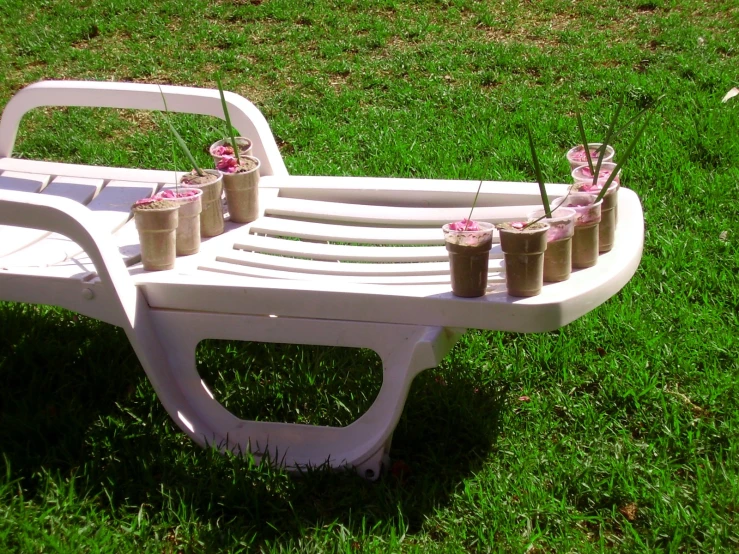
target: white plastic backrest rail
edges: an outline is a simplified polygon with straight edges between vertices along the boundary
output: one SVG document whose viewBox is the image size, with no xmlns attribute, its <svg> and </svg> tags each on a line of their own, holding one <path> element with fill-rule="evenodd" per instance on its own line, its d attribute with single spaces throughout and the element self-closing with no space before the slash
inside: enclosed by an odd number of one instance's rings
<svg viewBox="0 0 739 554">
<path fill-rule="evenodd" d="M 84 81 L 43 81 L 28 86 L 15 94 L 7 104 L 0 121 L 0 157 L 10 157 L 16 138 L 19 124 L 24 114 L 34 108 L 45 106 L 67 106 L 154 110 L 163 111 L 164 107 L 159 85 L 131 83 Z M 254 143 L 254 155 L 262 161 L 261 175 L 287 175 L 287 171 L 268 123 L 257 107 L 242 97 L 230 92 L 224 92 L 232 122 L 240 135 L 250 137 Z M 172 112 L 198 114 L 224 118 L 220 96 L 218 90 L 162 85 L 161 90 L 165 95 L 168 110 Z"/>
</svg>

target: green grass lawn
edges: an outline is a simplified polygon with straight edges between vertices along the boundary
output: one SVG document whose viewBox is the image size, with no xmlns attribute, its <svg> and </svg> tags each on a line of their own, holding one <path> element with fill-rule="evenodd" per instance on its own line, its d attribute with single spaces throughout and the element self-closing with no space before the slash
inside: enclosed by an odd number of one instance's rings
<svg viewBox="0 0 739 554">
<path fill-rule="evenodd" d="M 440 367 L 418 376 L 393 442 L 394 469 L 372 484 L 351 473 L 312 472 L 302 479 L 197 447 L 168 419 L 121 330 L 53 307 L 0 304 L 0 552 L 469 552 L 734 552 L 739 550 L 739 167 L 739 98 L 722 104 L 724 94 L 739 83 L 739 0 L 418 0 L 296 1 L 286 0 L 31 0 L 5 0 L 0 7 L 0 106 L 25 85 L 41 79 L 115 80 L 215 87 L 215 72 L 223 74 L 224 87 L 253 100 L 268 118 L 291 173 L 533 181 L 525 129 L 531 123 L 547 181 L 570 182 L 564 152 L 577 142 L 575 106 L 580 107 L 589 136 L 600 138 L 619 99 L 625 98 L 624 118 L 666 94 L 624 175 L 623 184 L 639 193 L 645 210 L 646 240 L 642 265 L 626 288 L 601 307 L 557 332 L 535 335 L 469 331 Z M 199 350 L 199 371 L 232 411 L 245 417 L 340 425 L 350 423 L 374 399 L 382 374 L 376 355 L 363 351 L 207 342 Z M 37 109 L 24 119 L 14 155 L 57 161 L 173 169 L 169 137 L 149 113 L 70 109 Z M 174 122 L 204 165 L 209 166 L 206 147 L 223 133 L 219 120 L 178 115 Z"/>
</svg>

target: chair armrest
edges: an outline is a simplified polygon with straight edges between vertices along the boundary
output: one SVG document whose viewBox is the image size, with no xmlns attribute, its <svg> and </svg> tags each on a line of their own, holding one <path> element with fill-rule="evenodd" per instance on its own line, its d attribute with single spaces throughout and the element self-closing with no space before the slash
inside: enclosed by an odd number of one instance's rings
<svg viewBox="0 0 739 554">
<path fill-rule="evenodd" d="M 0 157 L 11 157 L 19 124 L 23 116 L 31 109 L 44 106 L 67 106 L 154 110 L 165 111 L 159 85 L 131 83 L 86 81 L 43 81 L 28 86 L 15 94 L 8 103 L 0 120 Z M 232 122 L 239 134 L 252 138 L 254 145 L 254 155 L 261 160 L 261 175 L 287 175 L 287 171 L 268 123 L 256 106 L 236 93 L 224 92 Z M 161 90 L 166 98 L 169 112 L 198 114 L 224 118 L 220 96 L 218 90 L 162 85 Z"/>
<path fill-rule="evenodd" d="M 108 231 L 99 230 L 89 208 L 73 200 L 62 197 L 32 193 L 0 190 L 0 225 L 8 225 L 43 230 L 64 235 L 80 245 L 92 261 L 101 280 L 113 286 L 124 305 L 133 305 L 136 291 L 127 269 Z"/>
</svg>

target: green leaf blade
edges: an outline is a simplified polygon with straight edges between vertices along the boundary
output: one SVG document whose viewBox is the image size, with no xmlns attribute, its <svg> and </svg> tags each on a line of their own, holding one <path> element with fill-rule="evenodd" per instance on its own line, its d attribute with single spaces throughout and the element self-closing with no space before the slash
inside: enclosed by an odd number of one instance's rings
<svg viewBox="0 0 739 554">
<path fill-rule="evenodd" d="M 531 126 L 526 126 L 530 150 L 534 167 L 536 177 L 539 187 L 543 207 L 547 218 L 552 218 L 551 210 L 542 172 L 536 151 L 533 138 L 530 127 Z"/>
</svg>

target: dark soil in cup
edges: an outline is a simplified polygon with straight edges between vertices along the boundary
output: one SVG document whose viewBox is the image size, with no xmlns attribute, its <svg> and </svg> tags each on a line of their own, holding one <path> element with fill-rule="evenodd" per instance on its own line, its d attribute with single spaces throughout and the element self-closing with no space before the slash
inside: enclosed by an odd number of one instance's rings
<svg viewBox="0 0 739 554">
<path fill-rule="evenodd" d="M 530 225 L 524 229 L 520 229 L 509 223 L 499 224 L 501 246 L 505 256 L 506 287 L 509 295 L 520 297 L 536 296 L 541 292 L 543 280 L 544 253 L 547 248 L 546 231 L 549 225 L 539 222 Z"/>
<path fill-rule="evenodd" d="M 258 167 L 259 164 L 256 160 L 249 157 L 242 157 L 240 161 L 239 167 L 236 173 L 243 173 L 251 171 Z"/>
<path fill-rule="evenodd" d="M 204 176 L 201 176 L 196 173 L 192 173 L 184 175 L 181 179 L 181 184 L 188 186 L 202 186 L 217 181 L 220 175 L 214 173 L 204 172 Z"/>
<path fill-rule="evenodd" d="M 547 243 L 547 249 L 544 255 L 544 259 L 543 280 L 547 282 L 560 282 L 569 279 L 571 272 L 572 237 L 567 237 L 560 240 Z"/>
<path fill-rule="evenodd" d="M 601 210 L 602 211 L 615 208 L 617 204 L 618 192 L 610 192 L 604 195 Z"/>
<path fill-rule="evenodd" d="M 615 238 L 616 218 L 616 212 L 615 208 L 601 210 L 601 221 L 599 225 L 598 242 L 599 240 L 599 252 L 603 253 L 608 252 L 613 248 Z"/>
<path fill-rule="evenodd" d="M 506 287 L 509 295 L 520 297 L 528 297 L 540 294 L 542 287 L 544 259 L 544 252 L 533 254 L 505 254 Z"/>
<path fill-rule="evenodd" d="M 500 233 L 501 246 L 504 252 L 526 253 L 529 252 L 543 252 L 546 248 L 546 233 L 539 232 L 547 227 L 545 223 L 534 223 L 523 229 L 514 228 L 511 223 L 502 223 L 497 226 L 500 231 L 512 231 L 510 232 Z"/>
<path fill-rule="evenodd" d="M 576 226 L 572 240 L 572 267 L 577 268 L 587 268 L 596 265 L 598 258 L 598 242 L 599 224 L 585 226 Z"/>
<path fill-rule="evenodd" d="M 138 204 L 134 205 L 134 209 L 139 210 L 164 210 L 173 208 L 179 206 L 176 202 L 168 200 L 156 200 L 156 201 Z"/>
<path fill-rule="evenodd" d="M 487 287 L 489 252 L 492 246 L 492 234 L 488 239 L 475 246 L 466 246 L 454 244 L 447 242 L 446 247 L 449 254 L 452 289 L 455 296 L 464 297 L 479 297 L 485 294 Z"/>
</svg>

